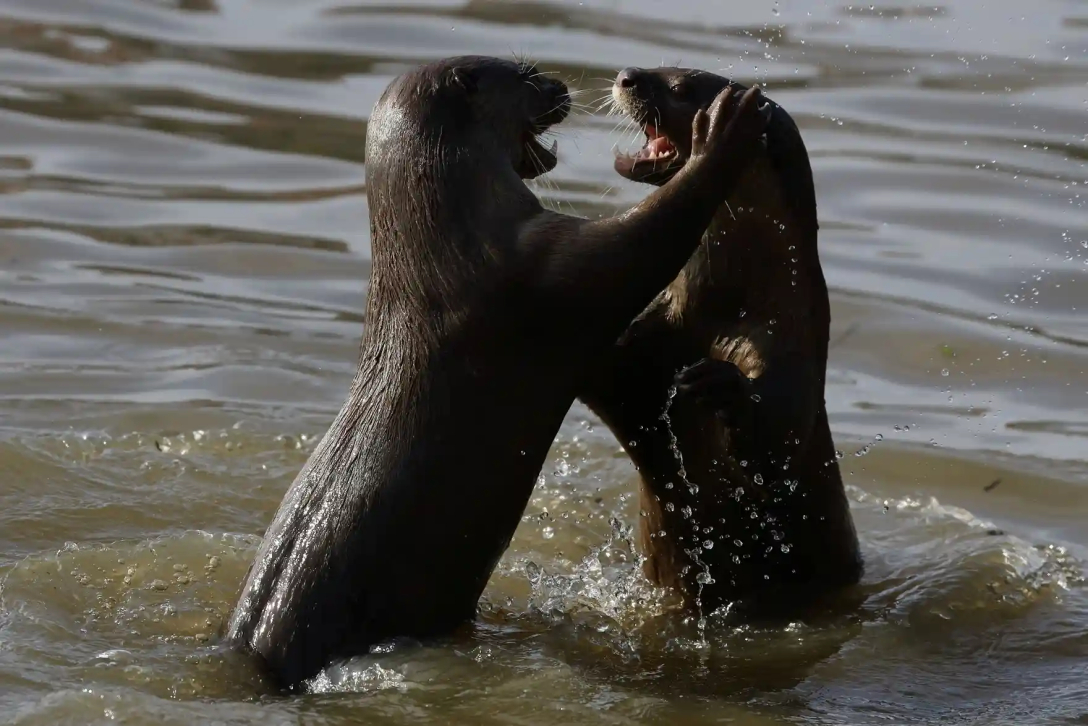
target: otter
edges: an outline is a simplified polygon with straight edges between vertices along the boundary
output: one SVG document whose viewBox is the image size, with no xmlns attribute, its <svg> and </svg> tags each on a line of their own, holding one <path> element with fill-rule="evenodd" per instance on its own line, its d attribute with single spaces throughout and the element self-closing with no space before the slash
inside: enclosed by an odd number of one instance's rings
<svg viewBox="0 0 1088 726">
<path fill-rule="evenodd" d="M 811 166 L 797 127 L 787 112 L 768 98 L 772 110 L 761 148 L 714 216 L 702 242 L 680 273 L 629 326 L 578 396 L 617 436 L 640 473 L 641 545 L 646 576 L 656 584 L 677 589 L 687 603 L 703 610 L 762 617 L 793 616 L 861 578 L 862 560 L 837 461 L 824 400 L 830 317 L 828 292 L 818 255 L 816 201 Z M 614 168 L 626 178 L 665 188 L 687 169 L 692 153 L 688 130 L 693 120 L 724 88 L 745 88 L 719 75 L 683 68 L 625 69 L 618 75 L 612 95 L 620 110 L 643 127 L 647 142 L 635 155 L 618 154 Z"/>
<path fill-rule="evenodd" d="M 258 655 L 279 687 L 294 690 L 332 661 L 397 637 L 424 639 L 447 634 L 475 616 L 477 602 L 498 560 L 510 542 L 551 444 L 589 368 L 583 361 L 603 355 L 637 314 L 673 279 L 692 254 L 709 222 L 757 150 L 768 112 L 754 88 L 738 101 L 727 87 L 706 110 L 693 115 L 683 142 L 692 149 L 686 167 L 624 215 L 593 222 L 546 211 L 524 182 L 555 167 L 557 153 L 538 142 L 542 133 L 565 118 L 571 105 L 567 87 L 532 67 L 495 58 L 468 56 L 434 62 L 401 75 L 383 92 L 369 121 L 365 152 L 372 242 L 372 264 L 359 366 L 343 408 L 286 494 L 263 540 L 226 628 L 226 643 Z"/>
</svg>

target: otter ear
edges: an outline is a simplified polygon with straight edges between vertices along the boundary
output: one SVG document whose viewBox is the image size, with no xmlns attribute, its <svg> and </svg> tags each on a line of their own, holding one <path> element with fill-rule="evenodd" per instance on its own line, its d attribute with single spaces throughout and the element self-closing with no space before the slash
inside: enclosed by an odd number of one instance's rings
<svg viewBox="0 0 1088 726">
<path fill-rule="evenodd" d="M 477 88 L 476 80 L 469 71 L 459 67 L 455 67 L 449 71 L 449 79 L 452 84 L 463 89 L 465 93 L 470 95 L 476 92 Z"/>
</svg>

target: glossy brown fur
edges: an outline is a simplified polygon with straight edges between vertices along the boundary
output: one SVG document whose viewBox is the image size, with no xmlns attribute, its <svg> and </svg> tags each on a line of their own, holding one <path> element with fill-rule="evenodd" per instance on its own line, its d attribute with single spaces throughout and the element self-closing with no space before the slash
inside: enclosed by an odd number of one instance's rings
<svg viewBox="0 0 1088 726">
<path fill-rule="evenodd" d="M 359 369 L 344 407 L 287 493 L 265 537 L 226 630 L 229 644 L 258 654 L 281 686 L 296 687 L 330 662 L 396 636 L 423 638 L 446 634 L 475 615 L 476 603 L 518 523 L 551 443 L 585 375 L 585 357 L 602 357 L 631 321 L 680 270 L 752 152 L 765 121 L 755 113 L 753 100 L 712 110 L 704 150 L 694 165 L 619 218 L 591 222 L 545 211 L 522 180 L 554 165 L 554 157 L 528 139 L 564 117 L 570 101 L 564 85 L 512 63 L 491 58 L 461 57 L 433 63 L 396 78 L 380 99 L 369 122 L 366 159 L 373 259 Z"/>
<path fill-rule="evenodd" d="M 628 329 L 599 373 L 580 396 L 618 436 L 640 472 L 641 527 L 647 577 L 660 585 L 675 587 L 706 612 L 731 604 L 730 611 L 759 615 L 794 615 L 827 593 L 858 581 L 862 569 L 857 539 L 836 460 L 824 400 L 830 314 L 828 294 L 818 256 L 815 200 L 807 154 L 792 120 L 777 106 L 767 129 L 768 141 L 717 213 L 701 244 L 680 274 Z M 690 117 L 690 107 L 669 106 L 669 83 L 681 69 L 653 69 L 647 82 L 658 94 L 636 111 L 646 115 L 671 137 Z M 710 99 L 728 80 L 700 73 L 695 105 Z M 676 374 L 706 358 L 733 365 L 709 365 L 710 375 L 700 381 Z M 738 377 L 729 396 L 714 392 L 714 377 Z M 679 381 L 681 391 L 669 403 L 670 391 Z"/>
</svg>

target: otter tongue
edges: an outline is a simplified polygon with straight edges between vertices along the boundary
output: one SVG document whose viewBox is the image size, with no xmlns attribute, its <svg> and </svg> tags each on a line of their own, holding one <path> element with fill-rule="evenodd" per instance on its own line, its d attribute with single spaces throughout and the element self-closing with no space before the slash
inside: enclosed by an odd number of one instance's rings
<svg viewBox="0 0 1088 726">
<path fill-rule="evenodd" d="M 659 133 L 656 127 L 652 124 L 646 124 L 644 129 L 647 137 L 647 142 L 640 155 L 641 158 L 653 159 L 673 151 L 674 147 L 667 137 Z"/>
<path fill-rule="evenodd" d="M 673 146 L 667 138 L 663 136 L 656 136 L 648 141 L 646 148 L 651 156 L 658 156 L 669 152 L 673 150 Z"/>
</svg>

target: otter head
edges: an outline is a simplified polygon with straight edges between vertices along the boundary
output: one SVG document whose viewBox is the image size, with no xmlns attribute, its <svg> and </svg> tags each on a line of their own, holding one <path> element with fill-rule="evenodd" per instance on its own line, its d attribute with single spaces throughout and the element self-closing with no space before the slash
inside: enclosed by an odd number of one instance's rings
<svg viewBox="0 0 1088 726">
<path fill-rule="evenodd" d="M 617 155 L 614 168 L 622 176 L 631 180 L 660 186 L 665 184 L 684 166 L 691 153 L 692 124 L 698 110 L 706 110 L 723 88 L 730 84 L 737 89 L 735 99 L 747 88 L 721 76 L 701 70 L 663 67 L 653 69 L 627 68 L 619 73 L 612 89 L 612 97 L 620 109 L 642 127 L 646 138 L 644 146 L 634 153 Z M 763 141 L 765 149 L 754 162 L 753 168 L 764 166 L 770 171 L 785 203 L 814 232 L 816 225 L 816 204 L 810 160 L 796 124 L 781 106 L 764 97 L 765 105 L 762 109 L 768 118 Z M 733 195 L 738 197 L 758 195 L 761 190 L 740 188 Z"/>
<path fill-rule="evenodd" d="M 379 165 L 386 155 L 410 155 L 417 148 L 428 158 L 448 164 L 457 159 L 481 162 L 485 156 L 503 163 L 506 159 L 522 179 L 533 178 L 553 169 L 557 162 L 554 144 L 550 149 L 539 142 L 540 135 L 567 116 L 571 103 L 567 87 L 562 82 L 542 75 L 533 65 L 489 57 L 462 56 L 445 59 L 423 66 L 401 76 L 390 85 L 377 104 L 368 129 L 367 156 Z"/>
<path fill-rule="evenodd" d="M 632 180 L 661 186 L 672 178 L 685 164 L 691 153 L 692 124 L 697 111 L 708 109 L 713 100 L 728 84 L 743 92 L 745 88 L 723 77 L 700 70 L 662 67 L 653 69 L 627 68 L 620 72 L 612 88 L 612 96 L 619 108 L 643 128 L 646 138 L 646 144 L 634 154 L 621 154 L 616 158 L 615 169 L 620 175 Z M 765 113 L 773 114 L 773 105 L 766 100 Z"/>
</svg>

